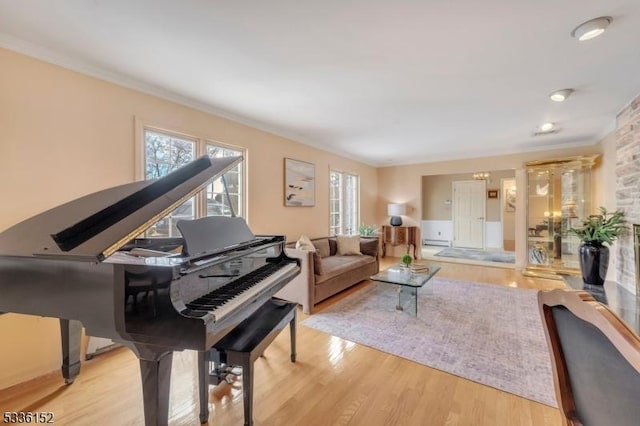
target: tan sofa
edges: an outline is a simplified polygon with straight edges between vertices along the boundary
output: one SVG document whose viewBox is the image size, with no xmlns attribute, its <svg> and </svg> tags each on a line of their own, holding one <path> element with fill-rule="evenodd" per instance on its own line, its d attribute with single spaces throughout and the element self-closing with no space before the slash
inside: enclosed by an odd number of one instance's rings
<svg viewBox="0 0 640 426">
<path fill-rule="evenodd" d="M 311 314 L 315 305 L 335 294 L 350 287 L 375 274 L 379 271 L 378 239 L 374 237 L 360 237 L 360 255 L 338 255 L 337 242 L 334 237 L 324 237 L 311 240 L 317 252 L 295 249 L 295 243 L 286 244 L 286 251 L 288 256 L 301 259 L 301 273 L 275 296 L 301 304 L 305 314 Z"/>
</svg>

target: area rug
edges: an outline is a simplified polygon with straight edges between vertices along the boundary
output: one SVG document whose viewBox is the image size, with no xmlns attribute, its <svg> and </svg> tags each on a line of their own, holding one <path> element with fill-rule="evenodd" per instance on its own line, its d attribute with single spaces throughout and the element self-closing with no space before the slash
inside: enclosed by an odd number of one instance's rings
<svg viewBox="0 0 640 426">
<path fill-rule="evenodd" d="M 515 252 L 493 251 L 488 251 L 475 249 L 453 248 L 445 248 L 434 255 L 436 256 L 458 258 L 505 263 L 515 263 Z"/>
<path fill-rule="evenodd" d="M 434 277 L 418 294 L 418 317 L 394 309 L 397 301 L 397 287 L 389 284 L 374 283 L 303 321 L 302 325 L 486 385 L 551 406 L 556 407 L 550 358 L 538 309 L 536 291 Z"/>
</svg>

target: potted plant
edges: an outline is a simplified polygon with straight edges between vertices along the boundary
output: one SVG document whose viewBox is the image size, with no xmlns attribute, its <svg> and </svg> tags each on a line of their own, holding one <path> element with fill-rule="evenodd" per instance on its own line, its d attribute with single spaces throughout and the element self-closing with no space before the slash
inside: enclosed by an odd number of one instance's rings
<svg viewBox="0 0 640 426">
<path fill-rule="evenodd" d="M 375 236 L 377 233 L 377 229 L 375 225 L 366 225 L 362 222 L 359 227 L 359 234 L 362 236 Z"/>
<path fill-rule="evenodd" d="M 603 244 L 611 245 L 626 229 L 624 214 L 623 210 L 617 210 L 612 213 L 608 212 L 605 207 L 600 207 L 600 214 L 592 215 L 582 219 L 582 227 L 570 228 L 569 232 L 577 236 L 581 239 L 582 243 L 579 250 L 581 271 L 584 283 L 588 284 L 603 285 L 607 272 L 609 260 L 609 247 Z"/>
<path fill-rule="evenodd" d="M 405 267 L 409 267 L 409 266 L 412 262 L 412 257 L 408 254 L 406 254 L 402 256 L 401 261 L 404 265 Z"/>
</svg>

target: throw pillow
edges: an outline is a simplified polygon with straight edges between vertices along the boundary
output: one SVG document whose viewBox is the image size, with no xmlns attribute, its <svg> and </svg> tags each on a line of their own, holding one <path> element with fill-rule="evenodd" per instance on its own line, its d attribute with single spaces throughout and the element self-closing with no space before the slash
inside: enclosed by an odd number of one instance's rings
<svg viewBox="0 0 640 426">
<path fill-rule="evenodd" d="M 371 256 L 376 257 L 378 252 L 378 240 L 376 239 L 370 239 L 364 238 L 366 239 L 361 239 L 360 246 L 360 247 L 362 254 Z"/>
<path fill-rule="evenodd" d="M 297 249 L 316 252 L 316 248 L 308 237 L 304 235 L 302 235 L 296 243 L 296 249 Z"/>
<path fill-rule="evenodd" d="M 339 235 L 336 237 L 337 243 L 337 255 L 361 255 L 360 246 L 360 235 L 347 236 L 343 236 Z"/>
<path fill-rule="evenodd" d="M 337 254 L 337 243 L 335 238 L 330 238 L 326 241 L 328 241 L 329 249 L 329 255 L 334 256 Z"/>
<path fill-rule="evenodd" d="M 322 262 L 322 259 L 318 253 L 319 252 L 314 252 L 313 255 L 314 271 L 314 275 L 322 275 L 324 274 Z"/>
<path fill-rule="evenodd" d="M 330 252 L 329 239 L 325 238 L 315 239 L 314 244 L 317 249 L 317 253 L 319 254 L 321 258 L 324 258 L 330 256 Z"/>
</svg>

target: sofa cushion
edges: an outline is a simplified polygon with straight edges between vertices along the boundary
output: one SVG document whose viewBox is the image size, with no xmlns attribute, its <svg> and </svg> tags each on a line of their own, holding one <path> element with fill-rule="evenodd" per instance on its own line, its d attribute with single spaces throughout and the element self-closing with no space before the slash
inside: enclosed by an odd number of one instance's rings
<svg viewBox="0 0 640 426">
<path fill-rule="evenodd" d="M 316 276 L 316 284 L 319 284 L 329 279 L 349 271 L 360 266 L 377 261 L 372 256 L 362 255 L 341 256 L 337 255 L 335 256 L 330 256 L 322 259 L 323 274 Z"/>
<path fill-rule="evenodd" d="M 321 258 L 325 258 L 329 256 L 330 256 L 330 251 L 329 242 L 327 238 L 320 238 L 322 239 L 317 239 L 313 241 L 313 244 L 316 248 L 317 253 L 319 254 Z"/>
<path fill-rule="evenodd" d="M 298 240 L 296 243 L 295 248 L 297 249 L 316 252 L 316 248 L 309 238 L 305 235 L 302 235 Z"/>
<path fill-rule="evenodd" d="M 349 236 L 341 235 L 336 236 L 337 246 L 337 255 L 343 256 L 348 255 L 361 255 L 360 246 L 360 236 L 358 235 Z"/>
</svg>

